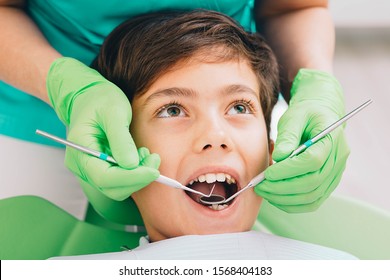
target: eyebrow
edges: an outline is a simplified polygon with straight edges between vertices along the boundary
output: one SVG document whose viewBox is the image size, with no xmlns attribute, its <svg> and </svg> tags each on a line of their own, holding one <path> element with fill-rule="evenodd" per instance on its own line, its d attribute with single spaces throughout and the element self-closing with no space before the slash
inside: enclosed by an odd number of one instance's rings
<svg viewBox="0 0 390 280">
<path fill-rule="evenodd" d="M 259 93 L 254 91 L 254 90 L 249 87 L 246 86 L 241 84 L 232 84 L 234 85 L 229 85 L 223 88 L 222 92 L 225 94 L 229 95 L 245 93 L 250 93 L 248 94 L 254 95 L 259 101 Z"/>
<path fill-rule="evenodd" d="M 199 94 L 192 89 L 188 88 L 180 87 L 171 87 L 173 88 L 168 88 L 157 91 L 148 96 L 143 104 L 144 107 L 155 99 L 166 96 L 170 97 L 174 96 L 179 97 L 183 97 L 194 98 Z M 222 88 L 223 89 L 219 92 L 223 95 L 232 95 L 237 94 L 248 93 L 255 96 L 259 101 L 259 94 L 249 87 L 241 84 L 233 84 Z"/>
<path fill-rule="evenodd" d="M 197 95 L 196 91 L 193 90 L 188 88 L 178 87 L 171 87 L 173 88 L 168 88 L 156 91 L 146 98 L 146 99 L 143 105 L 147 105 L 147 104 L 155 99 L 157 99 L 160 97 L 168 96 L 169 97 L 173 96 L 182 97 L 188 97 L 193 98 Z"/>
</svg>

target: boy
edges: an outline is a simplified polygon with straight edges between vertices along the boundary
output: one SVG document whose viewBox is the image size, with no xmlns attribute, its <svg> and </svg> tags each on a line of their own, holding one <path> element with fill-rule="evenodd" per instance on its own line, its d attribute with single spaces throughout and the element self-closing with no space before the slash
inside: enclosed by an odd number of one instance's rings
<svg viewBox="0 0 390 280">
<path fill-rule="evenodd" d="M 194 11 L 185 13 L 177 12 L 145 15 L 130 20 L 120 25 L 109 35 L 92 66 L 104 76 L 122 89 L 132 104 L 133 114 L 130 131 L 138 147 L 146 147 L 161 157 L 160 173 L 206 194 L 214 187 L 213 193 L 228 197 L 242 188 L 255 176 L 261 172 L 271 163 L 272 142 L 269 136 L 271 113 L 279 92 L 278 67 L 272 52 L 260 36 L 246 33 L 236 22 L 221 14 L 207 11 Z M 141 213 L 151 244 L 137 248 L 132 255 L 121 255 L 113 254 L 114 258 L 296 258 L 348 258 L 352 256 L 329 249 L 291 240 L 250 232 L 258 213 L 262 200 L 253 190 L 248 190 L 226 205 L 208 206 L 199 202 L 199 196 L 153 182 L 148 186 L 136 192 L 132 196 Z M 289 255 L 290 248 L 300 247 L 301 255 Z M 146 153 L 144 161 L 153 156 Z"/>
<path fill-rule="evenodd" d="M 93 66 L 104 76 L 122 89 L 132 103 L 133 115 L 130 131 L 138 147 L 147 147 L 151 152 L 159 154 L 162 159 L 160 173 L 206 194 L 215 185 L 214 193 L 227 197 L 246 185 L 253 177 L 270 165 L 272 144 L 269 138 L 270 115 L 278 95 L 278 73 L 276 61 L 270 49 L 259 36 L 248 34 L 230 18 L 214 12 L 196 11 L 187 13 L 148 14 L 131 20 L 121 25 L 108 36 Z M 230 203 L 216 207 L 209 207 L 197 202 L 200 197 L 156 183 L 152 184 L 132 195 L 142 215 L 149 237 L 153 241 L 189 234 L 204 234 L 249 231 L 255 221 L 262 199 L 252 191 L 245 192 Z"/>
</svg>

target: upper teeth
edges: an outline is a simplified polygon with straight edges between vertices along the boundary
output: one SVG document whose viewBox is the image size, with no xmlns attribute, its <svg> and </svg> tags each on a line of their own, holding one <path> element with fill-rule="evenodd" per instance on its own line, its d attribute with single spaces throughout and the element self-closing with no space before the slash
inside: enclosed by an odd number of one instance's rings
<svg viewBox="0 0 390 280">
<path fill-rule="evenodd" d="M 225 181 L 229 184 L 234 184 L 236 183 L 235 179 L 231 177 L 231 175 L 223 173 L 206 173 L 208 174 L 201 175 L 196 178 L 193 180 L 191 180 L 189 184 L 191 185 L 196 182 L 202 182 L 213 183 L 217 181 L 220 182 L 225 182 Z"/>
</svg>

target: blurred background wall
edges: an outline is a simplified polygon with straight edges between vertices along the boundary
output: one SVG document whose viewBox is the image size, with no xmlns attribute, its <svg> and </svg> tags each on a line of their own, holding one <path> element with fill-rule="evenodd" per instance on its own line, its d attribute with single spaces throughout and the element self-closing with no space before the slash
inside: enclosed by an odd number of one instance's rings
<svg viewBox="0 0 390 280">
<path fill-rule="evenodd" d="M 390 1 L 386 0 L 329 0 L 330 10 L 336 26 L 336 45 L 334 63 L 334 73 L 344 89 L 347 112 L 371 98 L 374 102 L 355 117 L 348 121 L 346 132 L 351 151 L 343 178 L 336 192 L 362 200 L 386 210 L 390 211 L 390 76 Z"/>
</svg>

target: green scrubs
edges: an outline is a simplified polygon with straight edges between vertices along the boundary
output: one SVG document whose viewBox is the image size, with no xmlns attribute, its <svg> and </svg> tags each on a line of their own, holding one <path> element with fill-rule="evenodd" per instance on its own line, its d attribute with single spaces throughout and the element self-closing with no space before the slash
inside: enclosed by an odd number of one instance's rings
<svg viewBox="0 0 390 280">
<path fill-rule="evenodd" d="M 27 4 L 27 11 L 46 37 L 50 44 L 64 56 L 73 57 L 88 65 L 89 65 L 97 54 L 104 39 L 115 27 L 127 19 L 140 14 L 171 9 L 189 10 L 199 8 L 219 11 L 231 16 L 241 23 L 246 30 L 255 32 L 255 26 L 252 14 L 253 10 L 254 0 L 140 0 L 125 1 L 113 0 L 109 1 L 97 0 L 29 0 Z M 49 145 L 60 145 L 35 134 L 37 128 L 65 138 L 65 127 L 59 120 L 54 111 L 50 106 L 38 99 L 14 88 L 0 81 L 0 134 Z"/>
</svg>

